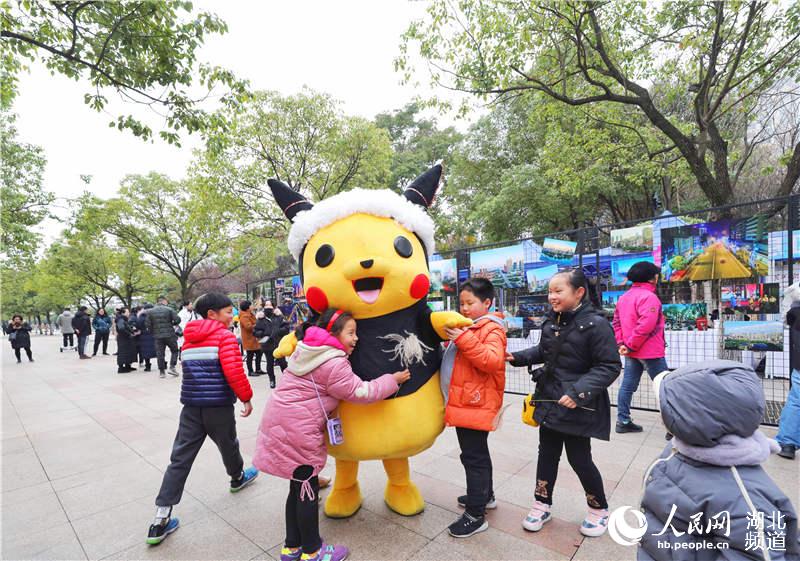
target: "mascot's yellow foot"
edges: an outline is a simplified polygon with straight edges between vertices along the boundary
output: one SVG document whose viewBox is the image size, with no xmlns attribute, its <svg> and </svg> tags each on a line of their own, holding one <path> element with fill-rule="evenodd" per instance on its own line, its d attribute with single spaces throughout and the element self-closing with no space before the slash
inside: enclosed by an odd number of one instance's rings
<svg viewBox="0 0 800 561">
<path fill-rule="evenodd" d="M 326 499 L 324 511 L 326 515 L 331 518 L 346 518 L 354 515 L 359 509 L 362 503 L 362 498 L 358 482 L 354 485 L 347 488 L 334 488 Z"/>
<path fill-rule="evenodd" d="M 399 514 L 406 516 L 412 516 L 421 513 L 424 509 L 425 503 L 419 490 L 414 483 L 410 482 L 409 483 L 400 485 L 388 483 L 386 488 L 384 497 L 387 505 L 390 509 Z"/>
</svg>

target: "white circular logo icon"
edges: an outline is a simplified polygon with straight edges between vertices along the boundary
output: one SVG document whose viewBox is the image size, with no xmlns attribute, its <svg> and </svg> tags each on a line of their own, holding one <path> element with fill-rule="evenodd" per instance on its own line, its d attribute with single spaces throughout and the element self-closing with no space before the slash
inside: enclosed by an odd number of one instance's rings
<svg viewBox="0 0 800 561">
<path fill-rule="evenodd" d="M 639 510 L 627 505 L 616 509 L 609 515 L 608 532 L 611 538 L 617 543 L 624 546 L 633 546 L 639 543 L 647 530 L 647 523 L 645 515 Z M 625 516 L 630 510 L 636 521 L 636 525 L 632 526 L 626 521 Z"/>
</svg>

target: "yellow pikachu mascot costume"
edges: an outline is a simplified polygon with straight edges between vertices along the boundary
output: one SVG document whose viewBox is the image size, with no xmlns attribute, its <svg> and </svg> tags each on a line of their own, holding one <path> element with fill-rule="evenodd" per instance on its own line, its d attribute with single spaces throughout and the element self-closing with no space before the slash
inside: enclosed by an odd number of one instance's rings
<svg viewBox="0 0 800 561">
<path fill-rule="evenodd" d="M 292 224 L 288 239 L 289 249 L 298 262 L 308 305 L 318 314 L 330 306 L 351 312 L 357 321 L 358 344 L 350 359 L 356 375 L 367 381 L 408 367 L 413 375 L 392 398 L 368 405 L 342 402 L 339 408 L 345 442 L 329 448 L 329 453 L 336 458 L 336 474 L 333 489 L 326 502 L 325 514 L 340 519 L 354 515 L 363 502 L 358 483 L 358 461 L 382 459 L 388 479 L 384 497 L 389 508 L 408 517 L 424 510 L 424 499 L 410 478 L 408 458 L 430 447 L 443 429 L 443 402 L 438 373 L 441 360 L 440 342 L 445 339 L 444 328 L 471 325 L 471 321 L 454 312 L 431 312 L 425 299 L 430 288 L 428 258 L 434 251 L 434 225 L 426 210 L 432 203 L 442 175 L 442 165 L 436 165 L 416 179 L 402 195 L 388 190 L 354 189 L 313 204 L 281 181 L 269 180 L 274 197 Z M 292 353 L 297 340 L 292 333 L 282 340 L 274 356 L 282 357 Z"/>
</svg>

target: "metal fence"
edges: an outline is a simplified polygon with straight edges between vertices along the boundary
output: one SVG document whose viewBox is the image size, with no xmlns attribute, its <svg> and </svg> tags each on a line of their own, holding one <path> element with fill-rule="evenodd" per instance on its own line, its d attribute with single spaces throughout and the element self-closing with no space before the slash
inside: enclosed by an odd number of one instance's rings
<svg viewBox="0 0 800 561">
<path fill-rule="evenodd" d="M 593 284 L 599 306 L 611 318 L 616 300 L 624 290 L 626 267 L 639 260 L 652 260 L 663 268 L 658 290 L 667 324 L 667 361 L 670 368 L 721 358 L 736 360 L 752 366 L 761 378 L 767 404 L 764 424 L 777 424 L 790 384 L 789 346 L 788 331 L 781 321 L 786 312 L 782 290 L 800 277 L 794 265 L 795 256 L 800 256 L 800 195 L 671 214 L 667 212 L 647 220 L 600 225 L 443 252 L 431 257 L 432 271 L 440 260 L 455 260 L 456 279 L 435 286 L 428 300 L 435 309 L 457 310 L 458 284 L 475 274 L 492 278 L 498 292 L 497 306 L 508 318 L 509 350 L 515 351 L 538 343 L 540 332 L 539 327 L 546 309 L 546 275 L 568 267 L 582 267 Z M 290 293 L 287 276 L 283 281 L 273 278 L 247 286 L 251 297 L 265 296 L 277 300 Z M 526 369 L 508 367 L 506 391 L 513 394 L 527 394 L 534 390 Z M 631 406 L 636 409 L 657 410 L 650 379 L 645 374 Z M 488 250 L 510 253 L 505 262 L 493 268 L 482 266 Z M 622 376 L 609 389 L 614 404 Z"/>
</svg>

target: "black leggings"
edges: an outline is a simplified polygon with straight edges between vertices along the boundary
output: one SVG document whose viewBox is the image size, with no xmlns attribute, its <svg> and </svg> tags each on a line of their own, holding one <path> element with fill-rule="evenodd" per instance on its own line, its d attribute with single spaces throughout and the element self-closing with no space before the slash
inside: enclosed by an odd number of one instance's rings
<svg viewBox="0 0 800 561">
<path fill-rule="evenodd" d="M 17 361 L 21 361 L 21 348 L 14 348 L 14 350 Z M 29 360 L 30 362 L 33 358 L 32 357 L 32 352 L 30 348 L 31 347 L 24 347 L 24 349 L 26 353 Z"/>
<path fill-rule="evenodd" d="M 248 373 L 253 373 L 253 359 L 255 356 L 256 367 L 256 371 L 261 372 L 262 350 L 253 351 L 249 350 L 246 353 L 246 360 Z"/>
<path fill-rule="evenodd" d="M 319 532 L 319 517 L 318 513 L 319 497 L 319 481 L 317 476 L 312 477 L 308 480 L 312 489 L 314 498 L 310 499 L 305 493 L 301 498 L 301 491 L 302 481 L 306 480 L 313 472 L 311 465 L 304 465 L 299 467 L 294 471 L 286 504 L 286 535 L 285 546 L 292 548 L 302 547 L 303 553 L 312 554 L 320 549 L 322 542 Z"/>
<path fill-rule="evenodd" d="M 102 350 L 103 354 L 107 354 L 107 350 L 109 338 L 109 332 L 101 333 L 95 332 L 94 344 L 93 351 L 93 355 L 96 355 L 100 346 L 102 341 Z"/>
<path fill-rule="evenodd" d="M 567 456 L 569 463 L 578 476 L 586 494 L 587 503 L 590 508 L 603 509 L 608 508 L 600 472 L 592 460 L 590 438 L 570 435 L 540 426 L 539 430 L 540 438 L 537 466 L 535 497 L 540 502 L 551 505 L 554 487 L 557 476 L 559 461 L 564 447 L 566 448 Z"/>
</svg>

